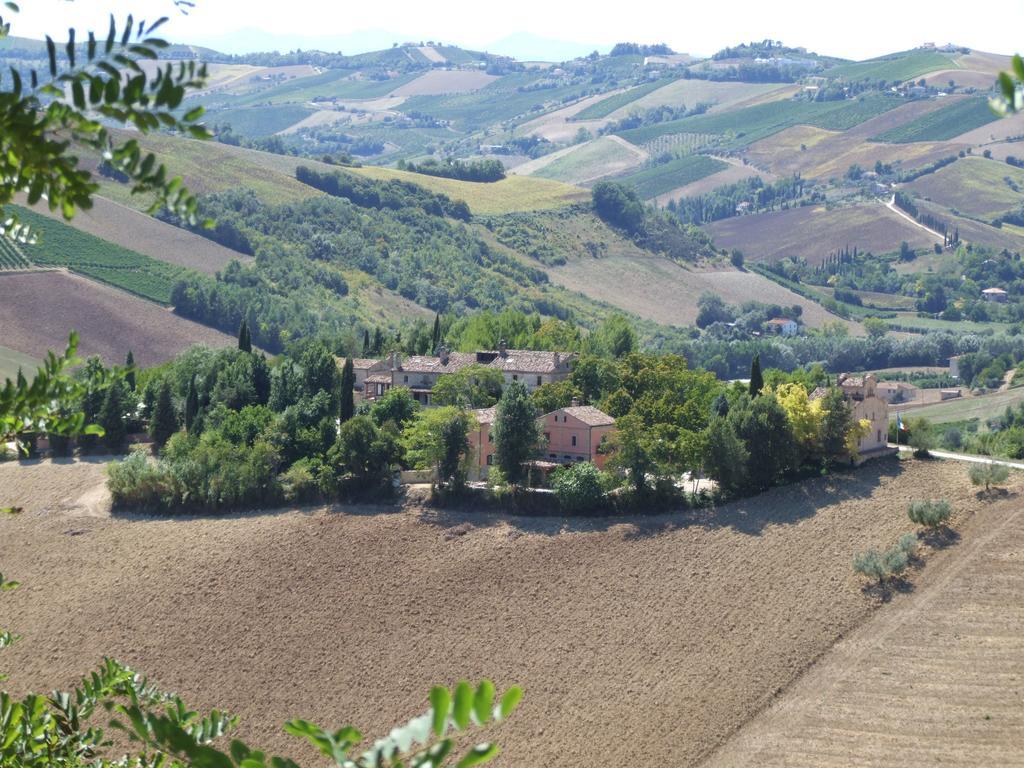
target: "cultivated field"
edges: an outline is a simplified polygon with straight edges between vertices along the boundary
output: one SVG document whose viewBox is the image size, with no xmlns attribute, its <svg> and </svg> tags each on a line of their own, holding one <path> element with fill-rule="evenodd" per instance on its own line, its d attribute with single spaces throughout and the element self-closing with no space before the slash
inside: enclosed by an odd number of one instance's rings
<svg viewBox="0 0 1024 768">
<path fill-rule="evenodd" d="M 15 378 L 20 369 L 27 378 L 31 379 L 33 373 L 40 364 L 41 360 L 5 347 L 0 347 L 0 383 L 9 378 Z"/>
<path fill-rule="evenodd" d="M 990 503 L 955 504 L 963 520 L 961 543 L 930 555 L 925 569 L 915 577 L 914 593 L 897 598 L 833 647 L 817 665 L 703 765 L 709 768 L 778 768 L 795 765 L 818 768 L 937 766 L 1024 766 L 1024 709 L 1021 705 L 1024 663 L 1024 514 L 1019 503 L 1020 477 L 1009 497 Z M 950 462 L 948 473 L 963 474 L 963 468 Z"/>
<path fill-rule="evenodd" d="M 801 256 L 812 264 L 820 262 L 835 250 L 848 246 L 879 254 L 898 250 L 902 240 L 917 248 L 931 247 L 936 240 L 931 234 L 890 211 L 883 204 L 866 204 L 828 210 L 820 206 L 807 206 L 781 211 L 733 217 L 715 222 L 703 227 L 714 239 L 716 247 L 729 249 L 738 248 L 749 258 L 759 261 L 771 262 L 789 256 Z"/>
<path fill-rule="evenodd" d="M 882 57 L 861 62 L 837 66 L 829 70 L 829 76 L 840 77 L 851 80 L 876 80 L 899 81 L 915 79 L 930 72 L 948 69 L 955 63 L 951 56 L 933 51 L 916 50 Z"/>
<path fill-rule="evenodd" d="M 664 163 L 647 166 L 622 177 L 619 181 L 634 186 L 642 199 L 651 199 L 693 182 L 710 176 L 727 168 L 728 164 L 715 158 L 704 155 L 685 155 Z"/>
<path fill-rule="evenodd" d="M 390 96 L 410 96 L 439 95 L 457 93 L 468 93 L 478 90 L 500 78 L 480 71 L 468 70 L 432 70 L 423 74 L 410 82 L 405 83 L 390 91 Z"/>
<path fill-rule="evenodd" d="M 99 354 L 107 364 L 122 364 L 129 349 L 133 350 L 137 364 L 147 366 L 164 362 L 193 344 L 205 344 L 212 347 L 228 346 L 236 343 L 233 337 L 178 316 L 156 304 L 102 284 L 62 271 L 0 274 L 0 336 L 3 346 L 38 359 L 42 358 L 49 349 L 64 350 L 70 330 L 79 330 L 81 340 L 79 351 L 82 356 Z"/>
<path fill-rule="evenodd" d="M 727 302 L 737 304 L 752 300 L 788 306 L 798 304 L 803 307 L 802 321 L 812 327 L 820 327 L 826 322 L 844 322 L 817 304 L 755 273 L 730 270 L 713 272 L 687 269 L 664 257 L 611 255 L 598 258 L 585 258 L 571 261 L 565 265 L 546 269 L 553 282 L 597 300 L 605 302 L 646 319 L 669 325 L 687 325 L 696 322 L 697 302 L 701 294 L 708 291 L 718 294 Z M 859 327 L 849 322 L 850 330 L 856 333 Z"/>
<path fill-rule="evenodd" d="M 627 116 L 632 110 L 641 110 L 666 105 L 678 108 L 684 106 L 692 109 L 701 103 L 713 105 L 710 111 L 715 112 L 724 110 L 752 99 L 775 96 L 785 99 L 790 87 L 770 84 L 716 82 L 697 79 L 680 79 L 644 94 L 613 112 L 610 116 L 615 119 Z"/>
<path fill-rule="evenodd" d="M 775 180 L 775 175 L 764 172 L 750 165 L 735 165 L 731 164 L 725 169 L 711 175 L 677 188 L 658 196 L 655 201 L 660 207 L 667 204 L 669 200 L 678 200 L 684 197 L 702 195 L 722 186 L 735 183 L 751 176 L 761 176 L 764 181 L 769 182 Z"/>
<path fill-rule="evenodd" d="M 985 98 L 969 97 L 943 107 L 902 126 L 881 133 L 872 138 L 878 141 L 892 143 L 908 143 L 913 142 L 950 140 L 969 131 L 980 128 L 999 119 L 991 110 Z"/>
<path fill-rule="evenodd" d="M 942 168 L 935 173 L 924 175 L 908 185 L 912 191 L 946 207 L 955 208 L 968 215 L 989 220 L 1018 206 L 1024 199 L 1024 192 L 1015 191 L 1010 185 L 1011 183 L 1019 189 L 1024 188 L 1024 169 L 1019 169 L 1000 161 L 978 157 L 967 157 Z"/>
<path fill-rule="evenodd" d="M 993 142 L 1000 142 L 1012 137 L 1018 138 L 1024 135 L 1024 113 L 1018 113 L 984 125 L 957 136 L 953 141 L 977 145 L 991 144 Z M 1006 154 L 1021 154 L 1021 145 L 1015 141 L 1004 145 L 997 144 L 987 148 L 992 151 L 993 156 L 1004 159 Z M 1005 148 L 1009 151 L 1000 153 L 1000 148 Z"/>
<path fill-rule="evenodd" d="M 570 142 L 581 127 L 594 132 L 608 123 L 609 119 L 601 119 L 582 121 L 573 120 L 579 113 L 593 105 L 609 98 L 609 92 L 582 99 L 566 107 L 548 112 L 538 117 L 518 125 L 514 130 L 515 136 L 525 136 L 536 135 L 556 143 Z M 622 91 L 612 91 L 611 95 Z"/>
<path fill-rule="evenodd" d="M 184 229 L 167 224 L 141 212 L 97 195 L 93 200 L 93 207 L 89 210 L 78 210 L 72 222 L 66 222 L 59 213 L 51 213 L 45 205 L 29 209 L 106 241 L 155 259 L 208 274 L 223 270 L 234 259 L 248 263 L 251 258 Z M 15 199 L 22 204 L 26 202 L 22 194 Z"/>
<path fill-rule="evenodd" d="M 543 163 L 529 174 L 533 176 L 551 179 L 571 184 L 583 184 L 595 181 L 605 176 L 620 174 L 635 168 L 647 159 L 647 153 L 615 136 L 605 136 L 575 147 L 546 163 L 541 162 L 552 156 L 545 156 L 530 163 Z M 522 174 L 524 168 L 520 167 L 516 172 Z"/>
<path fill-rule="evenodd" d="M 915 417 L 923 417 L 934 423 L 939 424 L 977 419 L 983 421 L 1003 414 L 1007 407 L 1015 407 L 1024 401 L 1024 387 L 973 397 L 964 397 L 911 409 L 906 412 Z"/>
<path fill-rule="evenodd" d="M 4 621 L 25 638 L 3 655 L 13 692 L 66 685 L 108 654 L 136 667 L 198 708 L 223 707 L 242 717 L 239 737 L 301 759 L 313 756 L 280 728 L 285 719 L 301 716 L 333 727 L 351 722 L 372 735 L 423 709 L 429 685 L 489 675 L 501 686 L 520 682 L 527 694 L 515 718 L 496 734 L 505 752 L 499 764 L 581 766 L 633 763 L 692 766 L 768 703 L 839 639 L 875 611 L 849 566 L 854 552 L 911 530 L 904 508 L 915 497 L 943 495 L 963 513 L 978 507 L 964 475 L 939 463 L 885 461 L 845 475 L 781 489 L 711 512 L 613 520 L 576 521 L 376 507 L 339 507 L 227 518 L 145 519 L 89 517 L 102 510 L 102 498 L 85 496 L 100 480 L 100 469 L 91 464 L 69 483 L 52 477 L 70 467 L 0 465 L 0 504 L 23 504 L 27 512 L 1 520 L 5 573 L 25 586 L 4 597 Z"/>
<path fill-rule="evenodd" d="M 353 173 L 376 179 L 398 179 L 417 184 L 430 190 L 448 195 L 452 199 L 465 201 L 474 214 L 498 214 L 516 211 L 542 210 L 560 207 L 589 199 L 589 192 L 580 188 L 545 179 L 511 175 L 500 181 L 488 183 L 468 182 L 385 168 L 366 166 L 349 169 Z"/>
</svg>

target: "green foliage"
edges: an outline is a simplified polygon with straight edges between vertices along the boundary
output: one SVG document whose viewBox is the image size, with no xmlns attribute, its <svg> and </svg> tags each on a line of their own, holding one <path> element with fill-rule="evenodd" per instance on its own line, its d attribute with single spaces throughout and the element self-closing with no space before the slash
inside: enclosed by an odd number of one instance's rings
<svg viewBox="0 0 1024 768">
<path fill-rule="evenodd" d="M 930 456 L 932 450 L 936 447 L 937 439 L 932 425 L 923 419 L 918 419 L 911 428 L 908 443 L 914 450 L 913 455 L 918 458 L 926 458 Z"/>
<path fill-rule="evenodd" d="M 399 428 L 403 427 L 415 417 L 420 409 L 420 404 L 412 395 L 411 390 L 407 387 L 393 387 L 372 404 L 371 415 L 375 424 L 380 427 L 391 422 Z"/>
<path fill-rule="evenodd" d="M 402 459 L 402 449 L 394 434 L 387 428 L 378 429 L 369 416 L 356 416 L 341 425 L 337 441 L 327 454 L 327 461 L 341 478 L 350 478 L 354 484 L 354 490 L 363 490 L 382 486 L 388 479 L 393 467 Z"/>
<path fill-rule="evenodd" d="M 909 556 L 902 538 L 899 543 L 890 548 L 883 551 L 873 548 L 860 553 L 854 558 L 853 567 L 856 572 L 876 582 L 880 588 L 884 588 L 889 582 L 902 576 L 908 566 Z"/>
<path fill-rule="evenodd" d="M 500 161 L 495 159 L 487 159 L 471 161 L 465 161 L 449 158 L 442 162 L 434 158 L 430 158 L 418 163 L 399 161 L 398 169 L 422 174 L 473 182 L 494 182 L 505 178 L 505 172 L 504 167 Z"/>
<path fill-rule="evenodd" d="M 252 344 L 251 335 L 247 320 L 243 318 L 238 331 L 238 350 L 245 352 L 252 352 Z"/>
<path fill-rule="evenodd" d="M 639 170 L 619 178 L 619 183 L 632 185 L 642 199 L 648 200 L 711 175 L 728 167 L 726 162 L 704 155 L 686 155 L 671 159 L 667 162 L 650 164 Z"/>
<path fill-rule="evenodd" d="M 498 403 L 493 431 L 496 449 L 495 454 L 495 463 L 509 483 L 514 486 L 522 483 L 526 478 L 526 469 L 525 464 L 534 454 L 541 437 L 536 418 L 536 413 L 525 387 L 521 382 L 512 382 L 504 391 Z"/>
<path fill-rule="evenodd" d="M 469 451 L 468 434 L 470 427 L 470 417 L 466 412 L 451 405 L 422 410 L 403 432 L 402 439 L 406 460 L 414 469 L 436 469 L 440 481 L 456 488 L 465 482 L 465 464 Z"/>
<path fill-rule="evenodd" d="M 934 530 L 947 524 L 952 514 L 951 504 L 945 500 L 918 500 L 911 503 L 908 507 L 908 517 L 914 523 Z"/>
<path fill-rule="evenodd" d="M 552 479 L 555 494 L 561 508 L 568 514 L 574 514 L 597 511 L 603 506 L 606 490 L 611 484 L 611 478 L 601 473 L 595 465 L 589 462 L 580 462 L 556 471 Z"/>
<path fill-rule="evenodd" d="M 81 168 L 75 149 L 104 153 L 113 167 L 130 179 L 133 192 L 154 194 L 153 210 L 163 206 L 194 222 L 197 202 L 184 188 L 180 178 L 168 179 L 167 170 L 152 153 L 143 153 L 136 138 L 120 139 L 105 126 L 129 124 L 142 133 L 169 128 L 201 138 L 208 136 L 200 124 L 203 108 L 180 109 L 186 93 L 203 86 L 207 69 L 193 61 L 163 65 L 147 71 L 138 62 L 155 59 L 168 43 L 152 35 L 166 19 L 151 24 L 137 23 L 129 16 L 120 34 L 113 16 L 105 39 L 89 34 L 87 45 L 75 44 L 75 30 L 69 30 L 69 42 L 59 60 L 56 45 L 47 37 L 48 72 L 28 71 L 25 83 L 21 73 L 14 69 L 3 95 L 3 134 L 0 155 L 0 173 L 6 181 L 0 192 L 0 205 L 7 206 L 18 191 L 27 191 L 30 206 L 45 197 L 50 210 L 58 210 L 69 220 L 77 207 L 88 208 L 98 187 L 91 174 Z M 25 236 L 16 216 L 9 216 L 2 231 Z M 9 33 L 10 18 L 0 20 L 3 37 Z M 9 3 L 6 10 L 17 13 L 17 5 Z"/>
<path fill-rule="evenodd" d="M 749 458 L 749 454 L 730 423 L 724 418 L 715 418 L 709 427 L 704 460 L 704 467 L 707 474 L 715 480 L 721 490 L 728 495 L 739 494 L 746 486 L 747 480 L 746 471 Z"/>
<path fill-rule="evenodd" d="M 52 435 L 71 436 L 79 434 L 103 436 L 103 429 L 98 424 L 90 423 L 84 410 L 69 407 L 82 396 L 86 389 L 84 384 L 68 375 L 67 371 L 82 362 L 77 356 L 78 334 L 72 331 L 64 354 L 59 356 L 50 351 L 30 384 L 22 375 L 15 380 L 7 379 L 0 393 L 0 443 L 14 441 L 22 447 L 24 438 L 31 433 L 44 433 Z"/>
<path fill-rule="evenodd" d="M 164 380 L 160 386 L 150 423 L 150 434 L 157 448 L 162 448 L 178 428 L 177 416 L 173 406 L 171 395 L 171 388 L 168 381 Z"/>
<path fill-rule="evenodd" d="M 354 369 L 354 363 L 352 357 L 347 357 L 343 366 L 340 379 L 340 421 L 343 422 L 347 421 L 354 416 L 355 412 L 354 393 L 356 379 Z"/>
<path fill-rule="evenodd" d="M 594 210 L 601 219 L 632 234 L 640 232 L 644 222 L 645 213 L 643 205 L 635 190 L 620 184 L 607 181 L 600 181 L 592 188 L 592 195 Z"/>
<path fill-rule="evenodd" d="M 764 381 L 760 364 L 760 356 L 756 354 L 751 363 L 751 367 L 749 381 L 748 390 L 751 397 L 757 397 L 764 388 Z"/>
<path fill-rule="evenodd" d="M 1006 466 L 996 464 L 989 462 L 983 463 L 973 463 L 968 466 L 968 475 L 972 484 L 976 486 L 983 486 L 986 493 L 994 486 L 999 486 L 1004 484 L 1008 480 L 1009 474 L 1009 470 Z"/>
<path fill-rule="evenodd" d="M 432 391 L 432 402 L 437 405 L 451 405 L 463 408 L 486 408 L 495 405 L 501 396 L 504 385 L 504 376 L 500 370 L 478 364 L 473 364 L 439 377 Z"/>
<path fill-rule="evenodd" d="M 869 317 L 864 319 L 863 325 L 870 339 L 877 339 L 885 335 L 889 330 L 889 325 L 883 320 L 876 317 Z"/>
<path fill-rule="evenodd" d="M 537 413 L 546 414 L 558 409 L 571 406 L 574 399 L 580 399 L 582 394 L 570 378 L 562 381 L 546 383 L 536 388 L 530 396 Z"/>
</svg>

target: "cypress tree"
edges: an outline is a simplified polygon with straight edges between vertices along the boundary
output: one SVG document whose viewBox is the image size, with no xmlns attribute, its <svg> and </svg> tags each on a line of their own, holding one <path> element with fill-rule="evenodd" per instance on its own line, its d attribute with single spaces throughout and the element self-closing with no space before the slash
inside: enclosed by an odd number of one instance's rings
<svg viewBox="0 0 1024 768">
<path fill-rule="evenodd" d="M 149 433 L 158 448 L 162 448 L 178 428 L 177 419 L 173 406 L 170 385 L 165 379 L 160 386 L 151 421 Z"/>
<path fill-rule="evenodd" d="M 340 407 L 339 416 L 342 424 L 352 418 L 355 412 L 354 397 L 354 389 L 356 380 L 354 372 L 354 365 L 351 357 L 347 357 L 342 369 L 340 386 L 341 388 Z"/>
<path fill-rule="evenodd" d="M 381 354 L 384 344 L 383 334 L 378 326 L 374 332 L 372 347 L 373 354 Z"/>
<path fill-rule="evenodd" d="M 127 429 L 125 415 L 124 393 L 120 382 L 114 381 L 107 387 L 100 410 L 98 422 L 105 432 L 105 443 L 110 452 L 118 452 L 123 449 L 127 436 Z"/>
<path fill-rule="evenodd" d="M 362 348 L 362 352 L 364 356 L 371 354 L 371 345 L 370 334 L 369 329 L 364 329 L 363 343 Z"/>
<path fill-rule="evenodd" d="M 253 356 L 252 374 L 253 378 L 253 386 L 256 397 L 256 403 L 259 405 L 266 405 L 269 399 L 271 390 L 271 373 L 265 355 L 261 354 Z"/>
<path fill-rule="evenodd" d="M 510 484 L 518 485 L 525 479 L 526 471 L 524 464 L 533 454 L 539 442 L 540 436 L 536 412 L 528 393 L 522 382 L 514 381 L 505 390 L 497 406 L 494 427 L 493 427 L 496 451 L 496 463 Z"/>
<path fill-rule="evenodd" d="M 753 357 L 751 366 L 749 388 L 749 393 L 751 397 L 755 397 L 760 394 L 764 387 L 764 382 L 761 369 L 759 353 Z"/>
<path fill-rule="evenodd" d="M 435 316 L 431 339 L 431 354 L 436 354 L 440 345 L 441 338 L 440 317 L 438 312 Z"/>
<path fill-rule="evenodd" d="M 238 347 L 241 351 L 248 352 L 252 351 L 251 337 L 247 320 L 243 319 L 239 328 L 238 337 Z"/>
<path fill-rule="evenodd" d="M 125 381 L 133 393 L 136 389 L 136 371 L 133 353 L 131 350 L 128 350 L 125 364 L 126 370 Z"/>
<path fill-rule="evenodd" d="M 196 386 L 195 375 L 193 375 L 190 380 L 185 403 L 184 419 L 186 431 L 191 435 L 195 421 L 198 414 L 199 404 L 198 392 Z"/>
</svg>

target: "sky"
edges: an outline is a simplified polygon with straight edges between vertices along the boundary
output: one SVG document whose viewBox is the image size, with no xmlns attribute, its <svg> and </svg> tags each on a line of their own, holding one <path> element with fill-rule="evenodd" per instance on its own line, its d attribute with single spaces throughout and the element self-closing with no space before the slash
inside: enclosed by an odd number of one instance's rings
<svg viewBox="0 0 1024 768">
<path fill-rule="evenodd" d="M 953 43 L 989 52 L 1013 53 L 1024 49 L 1024 0 L 977 0 L 966 13 L 949 14 L 946 3 L 905 0 L 858 0 L 851 2 L 799 2 L 792 0 L 669 3 L 662 0 L 636 0 L 612 5 L 608 0 L 518 0 L 499 12 L 499 5 L 470 0 L 390 0 L 386 3 L 309 0 L 266 1 L 198 0 L 188 15 L 182 15 L 170 0 L 22 0 L 22 12 L 12 18 L 11 34 L 38 38 L 47 32 L 57 40 L 66 36 L 66 28 L 105 30 L 110 12 L 120 19 L 130 12 L 147 19 L 170 16 L 163 35 L 172 41 L 206 45 L 233 53 L 256 50 L 322 47 L 351 54 L 383 47 L 387 41 L 430 40 L 514 55 L 515 51 L 499 49 L 525 47 L 530 35 L 549 39 L 551 50 L 606 50 L 616 42 L 666 43 L 678 51 L 705 56 L 729 44 L 769 38 L 825 54 L 858 60 L 917 46 L 924 42 Z"/>
</svg>

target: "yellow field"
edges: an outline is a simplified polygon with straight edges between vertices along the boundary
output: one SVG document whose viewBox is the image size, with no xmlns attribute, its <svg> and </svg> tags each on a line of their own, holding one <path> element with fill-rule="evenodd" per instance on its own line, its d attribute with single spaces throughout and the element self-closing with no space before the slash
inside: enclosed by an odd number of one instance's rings
<svg viewBox="0 0 1024 768">
<path fill-rule="evenodd" d="M 587 200 L 591 194 L 586 190 L 551 180 L 518 176 L 510 176 L 500 181 L 491 183 L 468 182 L 385 168 L 367 166 L 360 168 L 347 169 L 357 174 L 379 180 L 397 179 L 419 185 L 437 193 L 442 193 L 453 199 L 465 201 L 474 214 L 501 214 L 517 211 L 540 210 L 556 208 Z"/>
</svg>

